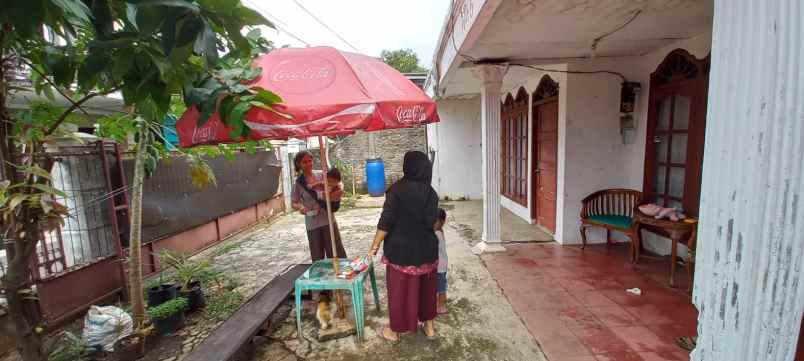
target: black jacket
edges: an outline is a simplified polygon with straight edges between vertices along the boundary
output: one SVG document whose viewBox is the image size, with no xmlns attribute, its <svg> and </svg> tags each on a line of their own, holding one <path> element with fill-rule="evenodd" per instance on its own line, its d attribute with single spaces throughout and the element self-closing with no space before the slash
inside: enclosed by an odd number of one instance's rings
<svg viewBox="0 0 804 361">
<path fill-rule="evenodd" d="M 386 199 L 377 228 L 388 232 L 384 242 L 384 256 L 393 264 L 404 266 L 419 266 L 437 261 L 438 257 L 438 240 L 434 232 L 433 226 L 437 219 L 438 211 L 438 195 L 430 185 L 431 165 L 422 152 L 409 152 L 405 157 L 405 177 L 391 186 L 386 193 Z M 410 153 L 417 153 L 410 157 Z"/>
</svg>

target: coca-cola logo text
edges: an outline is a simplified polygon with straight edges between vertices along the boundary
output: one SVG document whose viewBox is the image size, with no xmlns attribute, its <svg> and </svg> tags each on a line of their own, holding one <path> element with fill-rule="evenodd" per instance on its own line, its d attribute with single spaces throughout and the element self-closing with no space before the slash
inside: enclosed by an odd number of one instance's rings
<svg viewBox="0 0 804 361">
<path fill-rule="evenodd" d="M 210 141 L 214 139 L 215 135 L 215 130 L 216 128 L 213 120 L 209 119 L 203 126 L 193 129 L 192 142 L 194 144 L 202 144 Z"/>
<path fill-rule="evenodd" d="M 424 106 L 418 105 L 412 106 L 398 106 L 395 112 L 397 120 L 401 123 L 423 123 L 426 119 L 426 114 Z"/>
<path fill-rule="evenodd" d="M 332 69 L 328 67 L 311 67 L 297 71 L 281 70 L 274 73 L 272 79 L 274 82 L 291 81 L 310 80 L 325 79 L 329 77 L 332 72 Z"/>
<path fill-rule="evenodd" d="M 280 93 L 307 94 L 318 92 L 330 86 L 336 78 L 336 71 L 334 65 L 326 59 L 321 57 L 294 57 L 280 62 L 270 70 L 270 80 L 272 84 Z"/>
</svg>

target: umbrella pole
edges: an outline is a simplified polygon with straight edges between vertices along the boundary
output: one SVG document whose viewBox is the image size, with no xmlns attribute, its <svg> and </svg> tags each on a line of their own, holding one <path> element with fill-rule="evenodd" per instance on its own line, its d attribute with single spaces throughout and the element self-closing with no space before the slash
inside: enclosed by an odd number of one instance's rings
<svg viewBox="0 0 804 361">
<path fill-rule="evenodd" d="M 325 200 L 329 225 L 328 227 L 330 235 L 331 244 L 333 255 L 333 268 L 336 275 L 339 273 L 339 261 L 336 241 L 333 224 L 334 219 L 330 202 L 330 197 L 327 177 L 326 175 L 328 170 L 326 144 L 325 143 L 322 136 L 318 136 L 321 162 L 323 174 Z M 343 300 L 340 291 L 335 291 L 335 299 L 338 309 L 337 314 L 338 318 L 345 318 L 345 309 Z"/>
</svg>

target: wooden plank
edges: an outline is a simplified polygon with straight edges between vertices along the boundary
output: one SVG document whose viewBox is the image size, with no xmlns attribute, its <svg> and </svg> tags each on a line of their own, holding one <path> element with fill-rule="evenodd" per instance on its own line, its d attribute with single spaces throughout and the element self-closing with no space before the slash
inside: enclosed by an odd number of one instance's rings
<svg viewBox="0 0 804 361">
<path fill-rule="evenodd" d="M 294 281 L 309 268 L 310 264 L 300 264 L 292 267 L 286 272 L 272 280 L 242 306 L 228 319 L 221 324 L 186 357 L 183 361 L 223 361 L 228 360 L 257 333 L 260 327 L 276 309 L 290 294 L 294 287 Z"/>
</svg>

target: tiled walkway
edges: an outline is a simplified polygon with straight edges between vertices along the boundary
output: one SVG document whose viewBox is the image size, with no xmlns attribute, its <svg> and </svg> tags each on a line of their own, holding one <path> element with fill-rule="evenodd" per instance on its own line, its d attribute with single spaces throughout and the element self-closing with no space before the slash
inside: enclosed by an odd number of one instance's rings
<svg viewBox="0 0 804 361">
<path fill-rule="evenodd" d="M 685 270 L 681 267 L 676 274 L 677 289 L 668 288 L 669 262 L 665 260 L 641 260 L 636 271 L 627 261 L 628 245 L 619 245 L 608 249 L 604 246 L 588 246 L 583 252 L 579 247 L 548 244 L 506 244 L 507 252 L 482 255 L 488 269 L 498 282 L 504 293 L 543 349 L 550 361 L 689 360 L 689 354 L 674 344 L 674 337 L 695 335 L 697 313 L 686 291 L 688 284 Z M 642 290 L 642 296 L 632 295 L 624 290 L 636 287 Z"/>
</svg>

